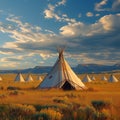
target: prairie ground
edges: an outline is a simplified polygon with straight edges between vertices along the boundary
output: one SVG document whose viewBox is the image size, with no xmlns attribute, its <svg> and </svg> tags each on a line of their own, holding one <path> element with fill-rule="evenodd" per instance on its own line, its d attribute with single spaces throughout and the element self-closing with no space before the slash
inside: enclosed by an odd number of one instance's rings
<svg viewBox="0 0 120 120">
<path fill-rule="evenodd" d="M 0 75 L 3 79 L 0 83 L 0 89 L 1 87 L 0 94 L 0 104 L 20 104 L 37 105 L 41 105 L 46 106 L 44 105 L 57 106 L 64 106 L 67 104 L 72 104 L 70 103 L 78 104 L 82 106 L 91 106 L 91 101 L 99 100 L 104 101 L 108 101 L 112 104 L 113 110 L 112 108 L 112 113 L 118 116 L 120 116 L 120 81 L 116 83 L 109 83 L 105 81 L 102 81 L 101 78 L 104 75 L 102 74 L 89 74 L 89 76 L 94 76 L 96 80 L 90 83 L 85 83 L 88 89 L 87 91 L 65 91 L 58 89 L 53 89 L 39 90 L 35 88 L 40 84 L 40 81 L 36 80 L 38 75 L 34 74 L 32 74 L 32 76 L 34 80 L 33 82 L 28 82 L 22 83 L 16 82 L 15 84 L 14 80 L 16 76 L 16 74 L 3 74 L 1 75 Z M 18 88 L 20 89 L 18 90 L 10 90 L 6 89 L 10 86 Z M 117 77 L 116 78 L 120 79 L 120 73 L 115 73 L 113 74 Z M 81 74 L 80 73 L 79 78 L 83 79 L 83 78 L 85 75 L 86 74 Z M 109 74 L 103 74 L 108 78 L 109 78 Z M 41 75 L 42 79 L 44 78 L 44 75 Z M 26 75 L 23 75 L 24 78 L 26 78 Z"/>
</svg>

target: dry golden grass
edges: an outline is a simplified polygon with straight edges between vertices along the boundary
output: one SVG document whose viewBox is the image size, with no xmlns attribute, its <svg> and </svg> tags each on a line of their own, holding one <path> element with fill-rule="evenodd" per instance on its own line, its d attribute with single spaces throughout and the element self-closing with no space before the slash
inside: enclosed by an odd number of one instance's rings
<svg viewBox="0 0 120 120">
<path fill-rule="evenodd" d="M 40 81 L 37 81 L 37 77 L 38 75 L 33 74 L 32 76 L 34 80 L 34 82 L 20 83 L 15 83 L 14 80 L 16 76 L 16 74 L 4 74 L 0 76 L 4 79 L 0 83 L 0 88 L 2 85 L 3 89 L 4 90 L 0 90 L 0 103 L 3 104 L 15 103 L 24 104 L 31 104 L 50 105 L 55 105 L 60 106 L 65 105 L 64 102 L 68 104 L 73 103 L 79 104 L 84 106 L 85 105 L 90 105 L 92 100 L 101 100 L 110 101 L 116 110 L 113 110 L 115 114 L 119 114 L 120 108 L 120 81 L 117 83 L 109 83 L 102 81 L 101 80 L 101 76 L 102 78 L 103 74 L 94 74 L 94 76 L 96 79 L 94 82 L 90 83 L 85 83 L 86 85 L 89 89 L 88 91 L 65 91 L 58 89 L 43 90 L 39 90 L 35 89 L 40 83 Z M 19 87 L 22 90 L 7 90 L 8 85 L 9 86 Z M 120 73 L 116 73 L 115 76 L 118 78 L 120 78 Z M 84 74 L 78 76 L 82 79 L 84 76 Z M 63 102 L 64 103 L 55 102 L 55 100 L 58 100 Z M 109 75 L 110 74 L 106 74 L 105 75 L 108 79 Z M 24 76 L 25 79 L 26 77 L 26 75 L 22 75 Z M 44 78 L 44 76 L 41 77 Z M 90 76 L 92 76 L 91 74 Z"/>
</svg>

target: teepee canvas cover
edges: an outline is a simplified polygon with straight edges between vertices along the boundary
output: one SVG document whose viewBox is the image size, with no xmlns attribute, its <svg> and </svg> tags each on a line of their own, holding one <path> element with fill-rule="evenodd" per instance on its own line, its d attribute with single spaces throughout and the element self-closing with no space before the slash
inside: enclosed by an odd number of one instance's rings
<svg viewBox="0 0 120 120">
<path fill-rule="evenodd" d="M 32 76 L 29 74 L 26 79 L 26 82 L 32 82 L 33 80 Z"/>
<path fill-rule="evenodd" d="M 25 82 L 24 78 L 23 78 L 22 74 L 19 73 L 19 75 L 18 73 L 14 81 L 17 82 Z"/>
<path fill-rule="evenodd" d="M 59 56 L 50 73 L 49 73 L 38 87 L 39 88 L 56 88 L 71 89 L 76 89 L 78 90 L 86 88 L 85 86 L 73 71 L 67 62 L 64 58 L 63 54 L 63 50 L 61 50 L 63 49 L 59 50 Z"/>
<path fill-rule="evenodd" d="M 101 80 L 106 81 L 107 81 L 107 79 L 104 75 L 101 79 Z"/>
<path fill-rule="evenodd" d="M 110 75 L 110 77 L 108 81 L 109 82 L 118 82 L 117 78 L 113 75 Z"/>
<path fill-rule="evenodd" d="M 87 75 L 83 78 L 82 82 L 92 82 L 92 81 L 88 75 Z"/>
</svg>

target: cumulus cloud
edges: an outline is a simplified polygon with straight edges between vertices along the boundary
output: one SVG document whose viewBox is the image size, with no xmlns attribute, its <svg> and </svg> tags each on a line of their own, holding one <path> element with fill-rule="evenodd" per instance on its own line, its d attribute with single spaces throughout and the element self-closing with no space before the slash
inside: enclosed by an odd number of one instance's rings
<svg viewBox="0 0 120 120">
<path fill-rule="evenodd" d="M 88 17 L 93 17 L 93 13 L 91 12 L 87 12 L 86 15 Z"/>
<path fill-rule="evenodd" d="M 103 7 L 107 4 L 108 0 L 103 0 L 100 2 L 95 4 L 95 10 L 98 11 L 107 11 L 108 9 L 109 8 L 105 8 Z"/>
<path fill-rule="evenodd" d="M 103 0 L 100 2 L 95 4 L 95 10 L 98 11 L 119 11 L 120 9 L 120 0 L 115 0 L 111 1 L 111 6 L 108 8 L 106 7 L 109 1 L 107 0 Z"/>
<path fill-rule="evenodd" d="M 62 0 L 56 4 L 56 6 L 63 5 L 65 5 L 66 1 L 67 0 Z"/>
<path fill-rule="evenodd" d="M 73 24 L 69 24 L 60 28 L 60 34 L 67 37 L 68 35 L 68 37 L 72 37 L 73 35 L 73 37 L 86 34 L 87 30 L 85 27 L 85 24 L 84 24 L 80 22 L 77 22 Z M 84 32 L 83 30 L 84 28 Z"/>
<path fill-rule="evenodd" d="M 44 10 L 45 18 L 55 18 L 56 20 L 60 20 L 60 17 L 54 12 L 55 8 L 53 5 L 49 4 L 48 7 L 48 9 Z"/>
<path fill-rule="evenodd" d="M 95 16 L 99 16 L 101 15 L 97 13 Z"/>
<path fill-rule="evenodd" d="M 120 14 L 115 14 L 117 15 L 108 15 L 104 16 L 98 20 L 99 21 L 95 23 L 90 25 L 87 25 L 83 23 L 79 22 L 77 22 L 73 24 L 69 24 L 64 26 L 60 28 L 60 34 L 62 34 L 62 35 L 67 37 L 68 35 L 68 37 L 83 36 L 92 36 L 98 34 L 102 34 L 106 33 L 110 31 L 118 30 L 120 27 Z"/>
<path fill-rule="evenodd" d="M 40 53 L 40 55 L 44 60 L 50 57 L 50 55 L 48 54 Z"/>
<path fill-rule="evenodd" d="M 113 30 L 117 30 L 116 29 L 118 30 L 120 27 L 118 24 L 120 24 L 120 14 L 115 14 L 117 15 L 107 15 L 101 18 L 99 21 L 103 26 L 104 30 L 108 31 L 111 30 L 109 31 Z"/>
<path fill-rule="evenodd" d="M 58 2 L 54 5 L 49 4 L 47 9 L 44 10 L 44 12 L 45 18 L 50 19 L 54 18 L 56 20 L 60 22 L 74 23 L 77 21 L 73 18 L 69 18 L 66 14 L 58 14 L 55 10 L 56 8 L 62 5 L 65 5 L 66 1 L 67 0 L 60 0 L 62 1 Z"/>
</svg>

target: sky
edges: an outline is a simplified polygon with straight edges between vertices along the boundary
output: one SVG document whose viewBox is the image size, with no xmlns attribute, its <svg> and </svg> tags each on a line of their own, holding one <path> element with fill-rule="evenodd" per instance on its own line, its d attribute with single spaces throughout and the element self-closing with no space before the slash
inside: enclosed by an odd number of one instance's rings
<svg viewBox="0 0 120 120">
<path fill-rule="evenodd" d="M 64 55 L 68 62 L 72 66 L 76 66 L 79 64 L 88 64 L 92 63 L 97 64 L 114 65 L 112 64 L 120 63 L 120 0 L 0 0 L 0 69 L 21 69 L 33 67 L 38 66 L 52 66 L 55 62 L 58 56 L 57 48 L 64 48 L 65 50 Z"/>
</svg>

